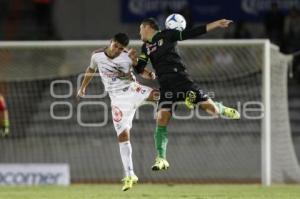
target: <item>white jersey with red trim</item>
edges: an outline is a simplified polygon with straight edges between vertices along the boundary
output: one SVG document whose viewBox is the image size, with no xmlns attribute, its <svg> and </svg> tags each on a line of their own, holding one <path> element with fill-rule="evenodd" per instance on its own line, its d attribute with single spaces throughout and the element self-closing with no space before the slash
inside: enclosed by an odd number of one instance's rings
<svg viewBox="0 0 300 199">
<path fill-rule="evenodd" d="M 123 52 L 118 56 L 114 58 L 111 58 L 106 55 L 104 51 L 100 51 L 92 55 L 91 60 L 89 67 L 95 70 L 98 69 L 100 75 L 106 91 L 110 92 L 111 91 L 115 91 L 123 89 L 129 86 L 131 82 L 135 82 L 135 77 L 132 73 L 132 61 L 129 57 L 127 52 Z"/>
<path fill-rule="evenodd" d="M 106 91 L 108 91 L 111 100 L 112 114 L 113 121 L 115 129 L 118 135 L 126 129 L 130 130 L 132 126 L 132 120 L 138 106 L 142 104 L 149 96 L 152 91 L 152 88 L 142 85 L 136 82 L 135 77 L 132 73 L 132 61 L 129 57 L 127 52 L 123 52 L 118 56 L 114 58 L 110 58 L 105 54 L 104 50 L 98 50 L 93 54 L 91 58 L 91 62 L 89 67 L 95 70 L 98 69 L 100 75 Z"/>
</svg>

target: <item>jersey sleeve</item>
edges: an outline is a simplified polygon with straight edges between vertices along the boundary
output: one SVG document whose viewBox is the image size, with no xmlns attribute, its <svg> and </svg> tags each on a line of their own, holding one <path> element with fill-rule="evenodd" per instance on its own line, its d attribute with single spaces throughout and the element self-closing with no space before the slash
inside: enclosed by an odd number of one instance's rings
<svg viewBox="0 0 300 199">
<path fill-rule="evenodd" d="M 149 57 L 148 56 L 146 52 L 145 43 L 142 47 L 140 56 L 138 58 L 138 63 L 134 68 L 135 72 L 140 73 L 142 73 L 148 62 Z"/>
<path fill-rule="evenodd" d="M 206 27 L 206 25 L 202 25 L 191 29 L 187 29 L 182 31 L 174 30 L 170 30 L 166 31 L 166 38 L 170 40 L 171 41 L 175 42 L 176 41 L 180 41 L 188 39 L 194 38 L 201 35 L 206 33 L 207 32 Z"/>
<path fill-rule="evenodd" d="M 90 68 L 94 70 L 97 70 L 97 64 L 95 60 L 95 55 L 94 53 L 91 57 L 91 59 L 89 67 Z"/>
</svg>

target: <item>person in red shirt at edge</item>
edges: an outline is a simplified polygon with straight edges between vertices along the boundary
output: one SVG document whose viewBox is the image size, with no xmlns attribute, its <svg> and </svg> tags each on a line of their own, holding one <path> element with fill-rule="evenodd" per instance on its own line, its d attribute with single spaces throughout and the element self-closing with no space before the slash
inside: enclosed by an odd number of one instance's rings
<svg viewBox="0 0 300 199">
<path fill-rule="evenodd" d="M 9 134 L 9 121 L 8 112 L 5 101 L 4 97 L 0 94 L 0 135 L 5 136 Z"/>
</svg>

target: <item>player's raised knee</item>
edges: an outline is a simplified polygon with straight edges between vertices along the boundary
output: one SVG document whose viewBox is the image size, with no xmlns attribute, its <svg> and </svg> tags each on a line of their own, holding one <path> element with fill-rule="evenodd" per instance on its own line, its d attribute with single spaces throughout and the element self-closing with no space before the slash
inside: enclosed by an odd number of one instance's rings
<svg viewBox="0 0 300 199">
<path fill-rule="evenodd" d="M 118 139 L 119 142 L 124 142 L 129 140 L 130 139 L 129 132 L 127 129 L 125 130 L 121 133 L 119 134 Z"/>
</svg>

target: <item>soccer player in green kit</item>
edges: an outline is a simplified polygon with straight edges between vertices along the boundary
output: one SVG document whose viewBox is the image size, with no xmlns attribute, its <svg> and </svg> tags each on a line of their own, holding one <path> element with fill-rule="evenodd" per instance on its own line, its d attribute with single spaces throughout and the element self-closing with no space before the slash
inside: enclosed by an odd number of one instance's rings
<svg viewBox="0 0 300 199">
<path fill-rule="evenodd" d="M 232 21 L 231 20 L 223 19 L 187 30 L 180 31 L 167 29 L 167 30 L 160 31 L 158 25 L 154 19 L 149 18 L 142 21 L 140 25 L 140 32 L 141 40 L 144 42 L 141 48 L 141 53 L 138 59 L 138 63 L 133 67 L 137 73 L 143 73 L 149 59 L 151 60 L 152 65 L 155 70 L 160 87 L 160 99 L 158 104 L 157 123 L 154 137 L 157 156 L 155 163 L 151 169 L 155 171 L 168 169 L 169 165 L 168 161 L 166 159 L 166 152 L 168 139 L 167 136 L 167 127 L 172 115 L 172 105 L 177 102 L 184 101 L 188 108 L 193 109 L 198 104 L 200 108 L 213 115 L 219 116 L 221 115 L 233 119 L 239 119 L 240 115 L 237 110 L 224 106 L 220 103 L 215 102 L 201 89 L 200 85 L 194 82 L 187 73 L 185 66 L 182 62 L 181 58 L 176 50 L 177 42 L 178 41 L 194 38 L 207 32 L 219 28 L 227 28 Z M 183 97 L 182 93 L 186 93 Z"/>
</svg>

